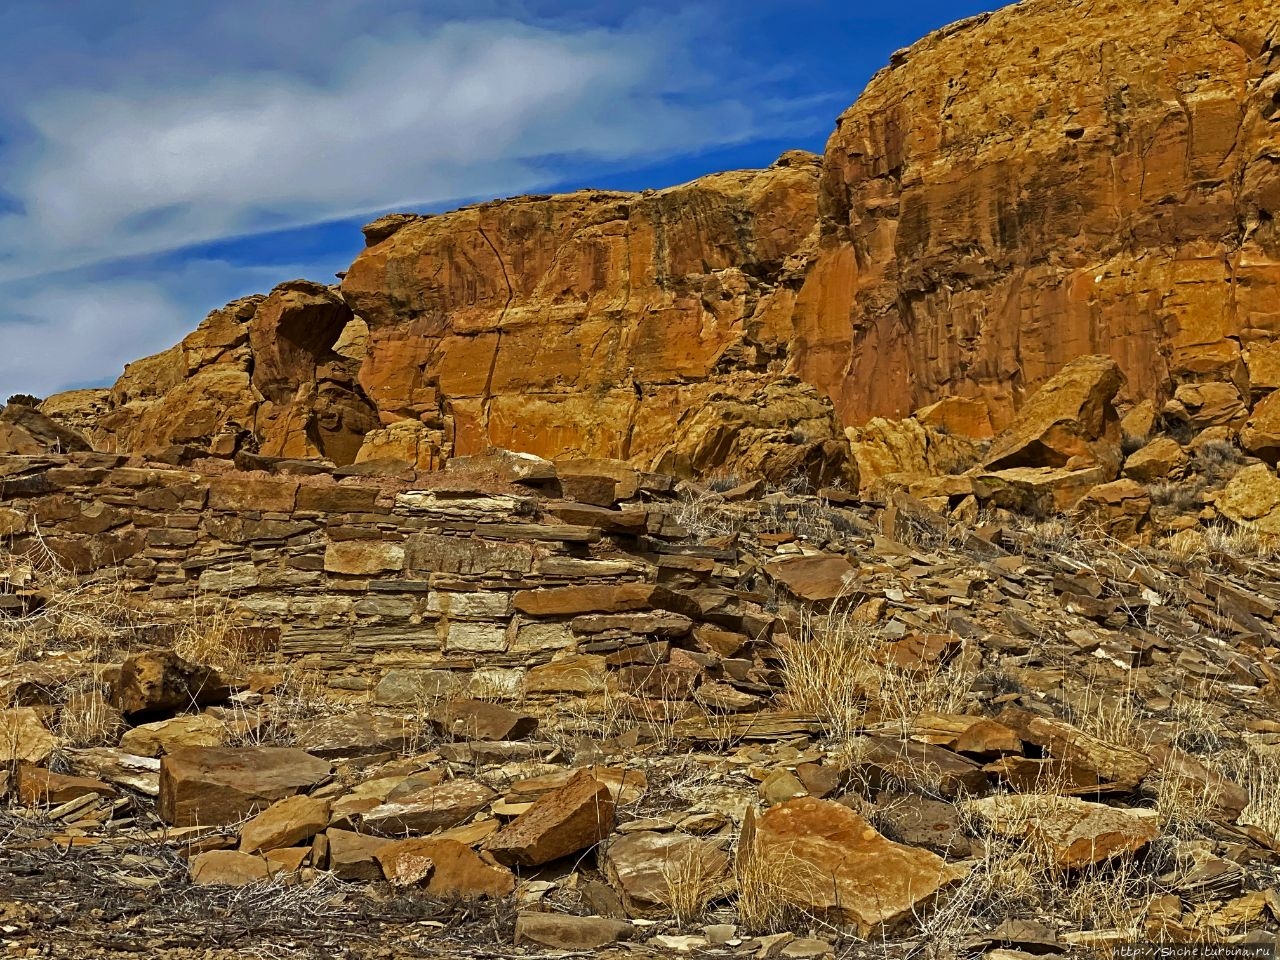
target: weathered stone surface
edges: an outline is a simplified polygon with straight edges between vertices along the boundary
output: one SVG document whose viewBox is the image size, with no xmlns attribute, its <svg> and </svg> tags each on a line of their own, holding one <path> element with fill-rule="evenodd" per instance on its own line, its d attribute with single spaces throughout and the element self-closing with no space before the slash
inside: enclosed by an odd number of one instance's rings
<svg viewBox="0 0 1280 960">
<path fill-rule="evenodd" d="M 897 418 L 946 395 L 987 398 L 997 430 L 1006 426 L 1023 398 L 1077 356 L 1108 352 L 1119 362 L 1133 399 L 1154 397 L 1170 378 L 1222 379 L 1240 363 L 1240 340 L 1254 349 L 1274 340 L 1278 247 L 1271 217 L 1280 183 L 1271 158 L 1277 139 L 1266 39 L 1270 0 L 1209 0 L 1193 19 L 1176 3 L 1122 7 L 1089 0 L 1082 7 L 1045 2 L 1012 6 L 939 30 L 895 55 L 842 117 L 827 146 L 821 194 L 822 238 L 793 313 L 793 370 L 831 395 L 844 422 L 857 423 L 875 415 Z M 1114 42 L 1127 50 L 1123 63 L 1101 59 Z M 1243 275 L 1250 289 L 1236 298 Z"/>
<path fill-rule="evenodd" d="M 440 733 L 459 740 L 507 741 L 526 739 L 538 729 L 538 718 L 518 713 L 491 702 L 471 699 L 453 699 L 432 710 L 427 721 Z"/>
<path fill-rule="evenodd" d="M 364 813 L 361 819 L 364 826 L 371 830 L 385 834 L 426 833 L 463 823 L 488 805 L 496 796 L 495 792 L 478 781 L 458 779 L 435 786 L 430 786 L 375 807 Z"/>
<path fill-rule="evenodd" d="M 291 731 L 296 746 L 314 756 L 330 760 L 366 756 L 383 752 L 402 750 L 416 735 L 415 724 L 405 718 L 389 717 L 360 712 L 298 721 Z"/>
<path fill-rule="evenodd" d="M 973 491 L 978 500 L 1026 514 L 1045 516 L 1071 509 L 1094 487 L 1109 480 L 1110 472 L 1100 467 L 1088 467 L 1081 469 L 1042 467 L 1017 467 L 979 474 L 973 477 Z"/>
<path fill-rule="evenodd" d="M 487 862 L 465 845 L 455 840 L 422 838 L 397 841 L 380 848 L 374 855 L 387 879 L 399 885 L 416 885 L 426 881 L 425 888 L 428 895 L 441 899 L 459 898 L 470 899 L 482 897 L 499 898 L 511 894 L 515 885 L 514 875 L 507 869 Z"/>
<path fill-rule="evenodd" d="M 328 778 L 331 769 L 329 763 L 292 748 L 257 747 L 253 748 L 183 748 L 166 755 L 161 761 L 158 815 L 171 826 L 220 825 L 231 823 L 264 809 L 276 801 L 310 789 Z"/>
<path fill-rule="evenodd" d="M 26 807 L 50 806 L 66 803 L 88 794 L 95 794 L 99 796 L 115 796 L 115 787 L 93 778 L 70 776 L 53 772 L 45 768 L 19 761 L 16 771 L 17 796 L 20 802 Z"/>
<path fill-rule="evenodd" d="M 369 881 L 381 879 L 383 875 L 381 868 L 376 859 L 377 852 L 393 842 L 389 839 L 365 835 L 353 831 L 331 828 L 325 832 L 329 848 L 329 869 L 338 879 L 353 881 Z"/>
<path fill-rule="evenodd" d="M 268 880 L 272 871 L 267 861 L 261 857 L 233 850 L 215 850 L 195 855 L 189 862 L 189 871 L 192 882 L 197 885 L 212 885 L 243 886 Z"/>
<path fill-rule="evenodd" d="M 1076 509 L 1083 520 L 1121 541 L 1134 539 L 1143 526 L 1151 507 L 1151 499 L 1146 487 L 1132 479 L 1126 478 L 1096 486 L 1077 502 Z"/>
<path fill-rule="evenodd" d="M 968 802 L 968 808 L 985 822 L 988 829 L 1001 836 L 1033 842 L 1052 857 L 1053 862 L 1059 869 L 1075 869 L 1092 865 L 1114 857 L 1137 852 L 1160 834 L 1158 816 L 1155 810 L 1126 810 L 1069 797 L 1031 794 L 1020 794 L 989 797 Z"/>
<path fill-rule="evenodd" d="M 122 665 L 113 692 L 113 703 L 127 720 L 134 723 L 158 720 L 198 707 L 224 702 L 234 691 L 234 687 L 214 668 L 187 662 L 171 651 L 140 654 L 127 658 Z"/>
<path fill-rule="evenodd" d="M 382 541 L 352 540 L 331 542 L 326 548 L 324 560 L 324 569 L 331 573 L 372 576 L 402 570 L 405 560 L 405 552 L 402 544 Z"/>
<path fill-rule="evenodd" d="M 669 914 L 670 881 L 680 873 L 700 875 L 706 880 L 702 892 L 708 902 L 720 893 L 719 887 L 727 885 L 730 870 L 728 858 L 724 851 L 712 843 L 686 834 L 639 831 L 614 837 L 600 848 L 600 868 L 618 894 L 629 916 L 643 918 Z"/>
<path fill-rule="evenodd" d="M 519 816 L 489 840 L 486 847 L 498 861 L 509 865 L 536 866 L 579 852 L 597 844 L 613 831 L 615 824 L 614 802 L 608 788 L 585 770 L 577 773 L 562 787 L 542 795 L 529 810 Z"/>
<path fill-rule="evenodd" d="M 1159 437 L 1130 455 L 1124 464 L 1123 470 L 1125 477 L 1144 483 L 1152 483 L 1163 480 L 1174 478 L 1186 464 L 1187 458 L 1180 445 L 1170 437 Z"/>
<path fill-rule="evenodd" d="M 0 710 L 0 763 L 10 763 L 14 761 L 24 761 L 31 764 L 41 764 L 48 760 L 57 744 L 55 738 L 41 721 L 38 711 L 30 706 Z"/>
<path fill-rule="evenodd" d="M 176 749 L 186 747 L 217 747 L 226 744 L 230 736 L 230 730 L 221 719 L 204 714 L 182 716 L 140 725 L 125 732 L 119 742 L 120 749 L 137 756 L 157 757 Z"/>
<path fill-rule="evenodd" d="M 899 928 L 915 919 L 939 894 L 966 875 L 965 867 L 950 865 L 931 852 L 890 842 L 850 809 L 833 802 L 803 797 L 772 807 L 758 821 L 755 854 L 777 865 L 776 882 L 784 886 L 789 900 L 854 927 L 862 937 Z"/>
<path fill-rule="evenodd" d="M 0 455 L 38 456 L 49 453 L 69 453 L 91 450 L 90 443 L 80 432 L 50 417 L 36 408 L 12 402 L 0 410 Z"/>
<path fill-rule="evenodd" d="M 530 616 L 573 616 L 592 613 L 615 613 L 641 610 L 664 609 L 679 613 L 689 610 L 693 604 L 667 588 L 646 583 L 625 583 L 616 585 L 606 584 L 561 587 L 518 591 L 514 597 L 515 610 Z"/>
<path fill-rule="evenodd" d="M 801 599 L 813 602 L 830 601 L 857 593 L 857 571 L 845 558 L 837 556 L 814 556 L 782 559 L 770 562 L 766 567 L 770 574 L 784 584 L 790 591 Z"/>
<path fill-rule="evenodd" d="M 240 851 L 248 853 L 262 853 L 279 848 L 293 846 L 304 840 L 309 840 L 328 826 L 330 815 L 330 805 L 327 801 L 296 794 L 272 804 L 244 825 L 241 832 Z"/>
<path fill-rule="evenodd" d="M 1263 533 L 1280 536 L 1280 480 L 1273 469 L 1264 464 L 1255 464 L 1241 470 L 1229 481 L 1217 500 L 1217 508 L 1227 518 L 1237 523 L 1253 527 Z"/>
<path fill-rule="evenodd" d="M 1078 729 L 1065 721 L 1038 715 L 1016 708 L 1005 709 L 996 719 L 1013 730 L 1025 741 L 1041 748 L 1055 758 L 1078 763 L 1096 772 L 1101 780 L 1117 785 L 1136 786 L 1151 769 L 1152 760 L 1138 751 L 1108 742 Z"/>
<path fill-rule="evenodd" d="M 523 912 L 517 915 L 514 938 L 516 945 L 529 944 L 560 951 L 591 951 L 615 942 L 632 939 L 636 928 L 626 921 L 593 916 L 587 917 L 555 913 Z"/>
</svg>

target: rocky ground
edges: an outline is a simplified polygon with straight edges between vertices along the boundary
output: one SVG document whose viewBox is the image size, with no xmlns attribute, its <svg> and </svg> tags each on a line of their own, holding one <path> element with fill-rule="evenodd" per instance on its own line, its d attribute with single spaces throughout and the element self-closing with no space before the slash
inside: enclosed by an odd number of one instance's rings
<svg viewBox="0 0 1280 960">
<path fill-rule="evenodd" d="M 279 657 L 238 650 L 225 629 L 170 644 L 91 590 L 60 601 L 72 578 L 10 554 L 9 664 L 1 675 L 0 750 L 7 762 L 0 830 L 0 933 L 10 956 L 419 956 L 666 955 L 781 957 L 1106 955 L 1118 942 L 1272 942 L 1280 924 L 1280 715 L 1276 668 L 1280 565 L 1253 529 L 1215 527 L 1130 545 L 1099 528 L 1096 511 L 1036 519 L 987 504 L 978 513 L 890 490 L 882 500 L 830 488 L 815 494 L 728 481 L 637 495 L 668 521 L 643 551 L 663 557 L 662 584 L 568 586 L 516 594 L 516 606 L 565 616 L 577 640 L 515 689 L 425 692 L 393 706 L 384 686 L 354 691 Z M 597 560 L 636 555 L 638 542 L 617 535 L 591 546 Z"/>
</svg>

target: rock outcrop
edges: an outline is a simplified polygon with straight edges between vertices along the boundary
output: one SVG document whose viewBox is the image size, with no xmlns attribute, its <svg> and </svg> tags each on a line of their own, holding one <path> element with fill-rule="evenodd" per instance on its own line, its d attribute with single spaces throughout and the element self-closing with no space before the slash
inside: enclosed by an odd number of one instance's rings
<svg viewBox="0 0 1280 960">
<path fill-rule="evenodd" d="M 1267 0 L 1207 0 L 1190 12 L 1173 0 L 1124 5 L 1105 0 L 1032 0 L 940 30 L 897 54 L 840 119 L 823 158 L 789 152 L 767 170 L 730 172 L 642 194 L 594 191 L 496 201 L 440 215 L 391 214 L 365 227 L 367 245 L 335 289 L 298 281 L 218 309 L 178 347 L 130 365 L 107 399 L 92 391 L 47 400 L 45 410 L 83 428 L 100 449 L 135 452 L 184 443 L 226 455 L 242 448 L 281 457 L 322 456 L 341 464 L 393 458 L 427 470 L 495 446 L 552 457 L 613 457 L 687 476 L 732 472 L 852 482 L 856 473 L 842 430 L 853 427 L 873 476 L 934 472 L 969 455 L 937 437 L 983 440 L 1008 427 L 1029 396 L 1078 356 L 1107 354 L 1125 380 L 1116 406 L 1142 401 L 1189 435 L 1213 426 L 1247 427 L 1246 448 L 1271 461 L 1280 449 L 1265 397 L 1280 384 L 1280 237 L 1273 216 L 1280 199 L 1280 58 Z M 920 410 L 907 437 L 882 426 Z"/>
<path fill-rule="evenodd" d="M 1280 235 L 1273 216 L 1280 199 L 1280 69 L 1273 8 L 1267 0 L 1209 0 L 1190 9 L 1171 0 L 1145 4 L 1035 0 L 955 24 L 897 53 L 838 122 L 823 163 L 821 252 L 796 300 L 793 371 L 832 395 L 842 420 L 854 424 L 874 415 L 897 417 L 948 394 L 987 397 L 997 428 L 1007 423 L 1024 396 L 1076 356 L 1107 352 L 1119 362 L 1135 399 L 1170 393 L 1174 382 L 1245 381 L 1266 366 L 1279 331 Z"/>
</svg>

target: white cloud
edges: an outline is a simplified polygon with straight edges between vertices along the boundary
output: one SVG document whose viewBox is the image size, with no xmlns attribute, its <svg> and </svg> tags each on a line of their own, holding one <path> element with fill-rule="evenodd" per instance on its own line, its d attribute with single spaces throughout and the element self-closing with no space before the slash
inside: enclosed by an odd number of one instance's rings
<svg viewBox="0 0 1280 960">
<path fill-rule="evenodd" d="M 117 257 L 152 253 L 271 227 L 302 224 L 392 207 L 438 203 L 454 198 L 527 190 L 556 177 L 547 158 L 565 155 L 612 161 L 666 155 L 745 138 L 754 131 L 750 109 L 732 100 L 693 103 L 678 94 L 687 50 L 658 32 L 599 30 L 555 32 L 508 21 L 454 22 L 421 34 L 365 38 L 348 46 L 328 76 L 238 71 L 186 78 L 166 89 L 122 79 L 102 89 L 63 89 L 30 99 L 23 111 L 35 138 L 11 160 L 4 187 L 22 204 L 22 213 L 0 217 L 0 279 L 28 276 Z"/>
</svg>

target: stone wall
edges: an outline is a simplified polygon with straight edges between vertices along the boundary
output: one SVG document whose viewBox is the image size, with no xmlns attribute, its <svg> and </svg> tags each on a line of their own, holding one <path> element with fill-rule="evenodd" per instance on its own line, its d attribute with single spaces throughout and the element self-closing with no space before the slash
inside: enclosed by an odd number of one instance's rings
<svg viewBox="0 0 1280 960">
<path fill-rule="evenodd" d="M 542 492 L 491 479 L 471 486 L 454 474 L 418 474 L 416 479 L 273 475 L 263 472 L 205 472 L 147 464 L 112 454 L 0 458 L 0 530 L 14 556 L 38 565 L 49 560 L 118 588 L 149 617 L 165 623 L 209 615 L 231 617 L 264 653 L 276 653 L 284 663 L 327 671 L 330 685 L 362 690 L 381 680 L 376 697 L 387 702 L 436 695 L 458 677 L 493 690 L 514 689 L 529 670 L 531 691 L 590 693 L 604 674 L 608 655 L 664 633 L 688 634 L 699 619 L 740 628 L 743 607 L 736 597 L 726 618 L 725 586 L 737 586 L 732 573 L 714 590 L 716 549 L 673 546 L 662 538 L 686 533 L 672 518 L 672 480 L 608 465 L 574 475 L 570 466 Z M 13 587 L 0 601 L 18 609 L 31 600 Z"/>
</svg>

